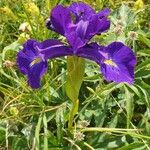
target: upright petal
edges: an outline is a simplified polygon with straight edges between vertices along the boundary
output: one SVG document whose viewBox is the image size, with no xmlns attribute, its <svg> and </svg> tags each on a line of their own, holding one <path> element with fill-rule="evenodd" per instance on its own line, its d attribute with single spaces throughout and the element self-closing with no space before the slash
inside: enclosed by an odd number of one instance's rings
<svg viewBox="0 0 150 150">
<path fill-rule="evenodd" d="M 47 22 L 47 27 L 52 29 L 62 35 L 64 35 L 66 30 L 67 30 L 68 27 L 71 22 L 71 17 L 70 10 L 66 7 L 61 6 L 63 5 L 58 5 L 52 9 L 50 18 Z"/>
<path fill-rule="evenodd" d="M 86 21 L 80 20 L 82 21 L 79 21 L 76 25 L 69 29 L 67 33 L 65 35 L 70 45 L 75 49 L 77 49 L 83 46 L 89 41 L 86 37 L 86 34 L 89 23 L 90 22 Z"/>
<path fill-rule="evenodd" d="M 99 19 L 98 15 L 94 15 L 90 18 L 92 19 L 89 21 L 88 29 L 87 27 L 86 37 L 87 39 L 91 39 L 94 35 L 99 34 L 103 32 L 104 32 L 110 28 L 110 20 L 109 20 L 106 18 Z"/>
<path fill-rule="evenodd" d="M 106 8 L 102 10 L 97 13 L 98 17 L 101 19 L 108 16 L 110 13 L 110 9 L 108 8 Z"/>
<path fill-rule="evenodd" d="M 99 34 L 108 30 L 110 26 L 110 22 L 108 18 L 107 20 L 107 17 L 110 12 L 111 11 L 107 8 L 97 13 L 88 5 L 82 2 L 73 2 L 68 8 L 61 5 L 56 6 L 51 12 L 51 16 L 48 20 L 46 24 L 47 27 L 52 30 L 66 37 L 67 40 L 70 45 L 76 50 L 86 45 L 94 35 Z"/>
<path fill-rule="evenodd" d="M 108 20 L 106 19 L 108 18 L 99 19 L 97 15 L 93 15 L 90 20 L 81 20 L 75 25 L 71 27 L 73 28 L 69 28 L 65 35 L 69 43 L 74 49 L 78 49 L 82 47 L 88 43 L 92 37 L 96 35 L 97 34 L 99 34 L 109 29 L 110 25 L 110 21 Z"/>
<path fill-rule="evenodd" d="M 69 8 L 71 11 L 75 16 L 75 22 L 79 22 L 81 20 L 88 20 L 89 19 L 91 15 L 95 14 L 95 12 L 88 4 L 81 2 L 75 2 L 71 4 Z"/>
</svg>

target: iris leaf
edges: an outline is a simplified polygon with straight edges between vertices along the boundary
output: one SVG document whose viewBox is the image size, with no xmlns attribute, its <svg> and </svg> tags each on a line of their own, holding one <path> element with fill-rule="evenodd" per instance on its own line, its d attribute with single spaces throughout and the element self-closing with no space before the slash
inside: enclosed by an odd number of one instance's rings
<svg viewBox="0 0 150 150">
<path fill-rule="evenodd" d="M 82 82 L 84 74 L 85 68 L 85 60 L 81 58 L 72 56 L 71 56 L 67 58 L 67 66 L 68 64 L 67 68 L 68 72 L 66 86 L 66 91 L 67 95 L 72 101 L 76 101 L 78 98 L 79 92 Z"/>
</svg>

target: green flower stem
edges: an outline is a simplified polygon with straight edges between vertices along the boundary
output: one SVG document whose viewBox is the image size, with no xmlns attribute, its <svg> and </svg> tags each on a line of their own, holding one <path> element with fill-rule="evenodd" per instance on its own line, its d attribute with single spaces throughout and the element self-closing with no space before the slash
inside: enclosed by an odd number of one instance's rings
<svg viewBox="0 0 150 150">
<path fill-rule="evenodd" d="M 73 125 L 74 119 L 75 114 L 78 112 L 79 100 L 77 99 L 76 101 L 72 101 L 72 105 L 69 116 L 68 126 L 69 130 L 71 130 Z"/>
<path fill-rule="evenodd" d="M 81 58 L 74 56 L 68 56 L 67 59 L 67 70 L 68 74 L 67 75 L 67 79 L 65 88 L 67 96 L 69 97 L 72 102 L 72 104 L 69 115 L 68 126 L 69 130 L 73 129 L 72 128 L 75 114 L 78 112 L 78 108 L 79 102 L 78 98 L 81 85 L 83 81 L 83 77 L 85 72 L 85 60 Z"/>
</svg>

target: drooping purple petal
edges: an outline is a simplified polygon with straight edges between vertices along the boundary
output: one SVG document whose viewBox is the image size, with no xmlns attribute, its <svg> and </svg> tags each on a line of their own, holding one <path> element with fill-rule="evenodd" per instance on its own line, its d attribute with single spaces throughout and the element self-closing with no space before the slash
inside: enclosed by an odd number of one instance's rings
<svg viewBox="0 0 150 150">
<path fill-rule="evenodd" d="M 97 64 L 101 66 L 101 71 L 107 81 L 113 81 L 118 83 L 122 82 L 126 82 L 130 84 L 132 84 L 134 81 L 134 70 L 136 62 L 136 58 L 135 55 L 131 49 L 122 43 L 120 42 L 114 42 L 107 46 L 108 47 L 101 46 L 95 43 L 88 44 L 81 48 L 79 48 L 75 54 L 76 55 L 80 57 L 86 58 L 96 62 Z"/>
<path fill-rule="evenodd" d="M 71 22 L 71 17 L 70 10 L 68 8 L 61 5 L 58 5 L 52 9 L 50 18 L 47 22 L 48 29 L 49 28 L 53 30 L 62 35 L 64 35 L 68 27 Z"/>
<path fill-rule="evenodd" d="M 23 50 L 22 51 L 27 55 L 30 57 L 32 57 L 36 55 L 38 55 L 38 53 L 34 48 L 34 47 L 37 43 L 37 41 L 33 39 L 29 39 L 28 41 L 23 44 Z"/>
<path fill-rule="evenodd" d="M 32 61 L 36 56 L 37 54 L 38 56 L 38 53 L 35 49 L 34 47 L 37 42 L 33 39 L 28 40 L 25 44 L 24 42 L 23 48 L 17 55 L 17 63 L 19 68 L 21 72 L 21 73 L 26 74 L 28 73 L 29 66 Z"/>
<path fill-rule="evenodd" d="M 35 40 L 31 39 L 24 43 L 23 48 L 17 55 L 17 63 L 20 71 L 28 77 L 28 81 L 29 85 L 33 88 L 37 88 L 40 87 L 40 79 L 43 74 L 46 70 L 46 67 L 45 67 L 47 63 L 46 61 L 43 61 L 39 51 L 36 49 L 36 45 L 39 43 Z"/>
<path fill-rule="evenodd" d="M 103 63 L 102 65 L 101 63 L 101 72 L 103 73 L 104 77 L 107 81 L 113 81 L 118 83 L 122 82 L 126 82 L 130 84 L 132 84 L 134 80 L 134 73 L 131 69 L 130 71 L 129 68 L 126 66 L 122 64 L 117 64 L 117 67 L 111 66 L 112 65 L 107 65 Z M 131 72 L 132 71 L 132 74 Z"/>
<path fill-rule="evenodd" d="M 136 62 L 136 58 L 135 55 L 131 49 L 123 44 L 124 43 L 119 42 L 115 42 L 111 43 L 109 46 L 108 44 L 107 50 L 108 48 L 108 52 L 112 58 L 116 60 L 116 62 L 121 63 L 119 62 L 126 64 L 130 64 L 131 66 L 135 66 Z"/>
<path fill-rule="evenodd" d="M 101 71 L 103 74 L 106 80 L 110 81 L 114 81 L 119 83 L 120 82 L 126 82 L 130 84 L 132 84 L 134 80 L 134 70 L 136 63 L 136 59 L 135 55 L 131 49 L 123 44 L 124 43 L 118 42 L 113 42 L 105 48 L 105 52 L 109 55 L 108 56 L 107 58 L 103 57 L 103 61 L 101 63 Z"/>
<path fill-rule="evenodd" d="M 44 74 L 45 73 L 46 73 L 48 67 L 47 66 L 47 62 L 42 61 L 34 65 L 29 68 L 29 71 L 27 75 L 28 79 L 28 84 L 34 89 L 36 89 L 40 87 L 41 86 L 40 82 L 41 78 Z"/>
<path fill-rule="evenodd" d="M 28 84 L 33 88 L 39 88 L 40 86 L 40 80 L 43 75 L 47 70 L 47 59 L 52 59 L 52 58 L 64 56 L 69 55 L 73 55 L 73 50 L 68 46 L 63 45 L 62 43 L 57 40 L 46 40 L 40 43 L 34 40 L 29 39 L 23 46 L 23 49 L 20 51 L 19 52 L 17 56 L 17 63 L 19 68 L 21 72 L 27 76 L 28 80 Z"/>
<path fill-rule="evenodd" d="M 27 56 L 23 51 L 20 51 L 17 55 L 17 63 L 19 68 L 21 72 L 21 73 L 26 74 L 28 73 L 29 66 L 32 61 L 33 60 L 28 57 Z"/>
</svg>

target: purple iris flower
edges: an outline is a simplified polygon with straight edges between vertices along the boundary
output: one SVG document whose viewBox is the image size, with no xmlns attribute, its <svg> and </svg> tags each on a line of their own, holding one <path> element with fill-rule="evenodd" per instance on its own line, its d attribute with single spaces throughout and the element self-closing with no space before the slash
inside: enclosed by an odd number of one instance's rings
<svg viewBox="0 0 150 150">
<path fill-rule="evenodd" d="M 58 57 L 70 55 L 76 56 L 88 59 L 95 61 L 99 66 L 100 64 L 101 71 L 107 81 L 112 81 L 120 83 L 121 82 L 126 82 L 132 84 L 134 80 L 134 69 L 136 62 L 136 57 L 131 49 L 120 42 L 114 42 L 107 46 L 101 46 L 96 43 L 92 43 L 88 44 L 89 41 L 94 35 L 99 34 L 107 30 L 110 26 L 110 22 L 107 18 L 108 14 L 110 13 L 109 9 L 105 9 L 97 13 L 88 5 L 82 2 L 78 2 L 71 4 L 68 8 L 61 5 L 57 5 L 56 7 L 52 9 L 51 15 L 47 22 L 47 27 L 52 30 L 66 37 L 68 41 L 69 45 L 65 45 L 57 40 L 46 40 L 40 43 L 35 40 L 31 39 L 26 42 L 23 46 L 23 49 L 18 53 L 17 58 L 17 63 L 21 72 L 27 76 L 28 80 L 28 84 L 33 88 L 40 88 L 40 80 L 42 76 L 46 73 L 48 67 L 47 62 L 48 59 L 52 59 Z"/>
<path fill-rule="evenodd" d="M 20 51 L 19 52 L 17 56 L 17 63 L 19 68 L 21 72 L 22 73 L 26 75 L 28 79 L 28 83 L 31 87 L 35 89 L 40 87 L 40 80 L 41 78 L 46 72 L 48 68 L 47 59 L 51 59 L 57 57 L 65 56 L 68 55 L 72 55 L 73 52 L 71 50 L 68 46 L 65 46 L 60 42 L 56 40 L 45 40 L 45 41 L 40 43 L 35 40 L 31 39 L 30 39 L 23 45 L 23 49 Z"/>
<path fill-rule="evenodd" d="M 46 24 L 47 27 L 52 30 L 66 37 L 70 45 L 75 49 L 74 52 L 76 52 L 78 48 L 80 48 L 87 44 L 92 37 L 97 34 L 102 34 L 100 33 L 104 32 L 109 29 L 110 25 L 110 21 L 107 18 L 110 12 L 109 9 L 105 9 L 97 13 L 88 5 L 82 2 L 73 2 L 69 7 L 65 7 L 61 5 L 58 5 L 52 9 L 50 17 L 47 21 Z"/>
<path fill-rule="evenodd" d="M 99 66 L 100 64 L 102 74 L 103 74 L 105 79 L 108 81 L 113 81 L 118 83 L 122 82 L 126 82 L 130 84 L 132 84 L 134 80 L 134 70 L 136 63 L 136 59 L 135 55 L 131 49 L 120 42 L 114 42 L 112 43 L 106 47 L 102 46 L 97 45 L 99 44 L 94 43 L 90 44 L 79 49 L 78 48 L 77 56 L 89 59 L 95 61 Z"/>
</svg>

